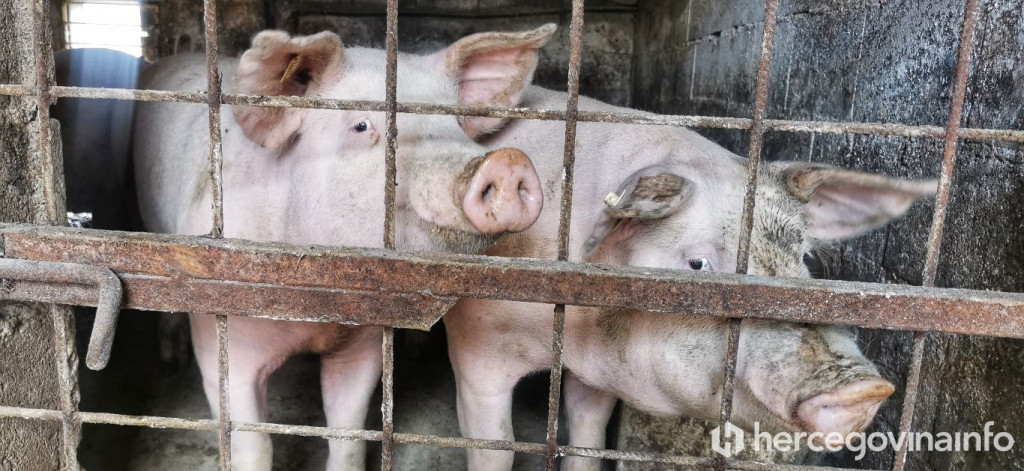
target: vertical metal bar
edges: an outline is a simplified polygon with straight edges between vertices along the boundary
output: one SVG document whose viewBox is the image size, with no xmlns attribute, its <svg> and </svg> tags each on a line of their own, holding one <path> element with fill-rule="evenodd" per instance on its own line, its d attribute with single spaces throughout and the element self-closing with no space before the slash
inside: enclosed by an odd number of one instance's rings
<svg viewBox="0 0 1024 471">
<path fill-rule="evenodd" d="M 211 180 L 212 196 L 213 225 L 210 236 L 216 238 L 222 237 L 224 229 L 223 216 L 223 180 L 222 176 L 223 164 L 221 123 L 220 115 L 221 105 L 221 79 L 218 68 L 218 37 L 216 0 L 204 0 L 204 19 L 206 42 L 207 77 L 208 81 L 206 96 L 209 109 L 209 131 L 210 145 L 208 158 L 210 167 L 209 172 Z"/>
<path fill-rule="evenodd" d="M 563 177 L 558 234 L 558 260 L 567 260 L 568 258 L 574 176 L 577 120 L 579 95 L 579 72 L 581 67 L 582 47 L 582 31 L 584 20 L 584 0 L 573 0 L 569 34 L 570 55 L 567 76 L 567 89 L 568 95 L 566 104 L 564 154 L 563 161 Z M 565 320 L 565 304 L 557 304 L 553 312 L 552 361 L 550 377 L 545 458 L 547 471 L 556 471 L 558 417 L 559 413 L 563 364 L 563 347 Z"/>
<path fill-rule="evenodd" d="M 385 163 L 385 202 L 384 243 L 385 249 L 395 250 L 395 194 L 397 183 L 396 153 L 397 149 L 397 52 L 398 0 L 387 0 L 386 34 L 386 94 L 385 99 L 387 128 L 386 132 Z M 394 400 L 393 392 L 394 364 L 394 328 L 385 326 L 383 330 L 382 349 L 383 364 L 382 375 L 382 414 L 381 471 L 391 471 L 393 464 L 394 442 L 394 420 L 393 416 Z"/>
<path fill-rule="evenodd" d="M 231 471 L 231 433 L 229 367 L 228 338 L 228 317 L 224 315 L 217 315 L 218 378 L 218 389 L 219 395 L 218 412 L 219 466 L 221 471 Z"/>
<path fill-rule="evenodd" d="M 388 0 L 387 5 L 386 34 L 386 94 L 385 98 L 386 116 L 385 179 L 385 204 L 384 247 L 391 250 L 395 249 L 395 194 L 397 183 L 396 179 L 397 121 L 397 17 L 398 0 Z"/>
<path fill-rule="evenodd" d="M 778 15 L 778 0 L 766 0 L 761 52 L 757 78 L 755 100 L 750 133 L 749 158 L 747 169 L 747 177 L 737 255 L 737 273 L 743 274 L 747 273 L 758 177 L 765 129 L 764 120 L 766 111 L 774 44 Z M 720 412 L 720 421 L 723 425 L 730 419 L 732 411 L 734 385 L 741 321 L 735 318 L 730 324 L 727 340 L 727 360 L 722 392 Z M 715 469 L 721 471 L 726 469 L 725 457 L 717 456 L 715 462 Z"/>
<path fill-rule="evenodd" d="M 53 176 L 57 173 L 54 165 L 49 108 L 52 103 L 51 91 L 53 75 L 52 71 L 53 53 L 49 38 L 50 32 L 48 23 L 49 9 L 49 2 L 42 0 L 34 0 L 33 9 L 35 64 L 35 88 L 37 115 L 36 121 L 38 142 L 36 148 L 44 174 L 42 182 L 45 203 L 46 223 L 64 225 L 61 221 L 65 221 L 65 215 L 60 213 L 59 205 L 55 204 L 58 194 Z"/>
<path fill-rule="evenodd" d="M 81 422 L 78 416 L 79 395 L 77 367 L 78 361 L 74 336 L 70 335 L 74 330 L 74 319 L 72 311 L 69 307 L 50 305 L 54 329 L 54 348 L 58 378 L 58 387 L 60 396 L 61 418 L 61 469 L 69 471 L 79 471 L 80 467 L 77 458 L 77 447 L 81 438 Z"/>
<path fill-rule="evenodd" d="M 35 80 L 37 139 L 37 154 L 43 169 L 42 184 L 43 189 L 45 218 L 48 224 L 60 224 L 66 217 L 58 211 L 62 205 L 57 202 L 58 193 L 56 185 L 49 107 L 52 103 L 51 89 L 53 85 L 53 51 L 50 42 L 49 13 L 49 1 L 35 0 L 33 4 L 33 40 L 35 52 Z M 77 356 L 74 336 L 70 335 L 74 328 L 74 320 L 69 314 L 69 308 L 50 305 L 50 311 L 54 328 L 54 351 L 58 380 L 58 390 L 61 413 L 61 455 L 59 461 L 63 470 L 78 471 L 80 467 L 77 457 L 77 447 L 81 438 L 81 423 L 78 417 L 78 403 L 80 395 L 78 387 L 77 366 Z"/>
<path fill-rule="evenodd" d="M 979 18 L 980 0 L 968 0 L 965 7 L 950 109 L 946 127 L 944 151 L 934 211 L 928 239 L 926 257 L 922 275 L 922 284 L 926 287 L 933 287 L 935 283 L 942 239 L 956 160 L 956 152 L 966 94 L 968 77 L 976 27 Z M 911 432 L 920 382 L 924 350 L 927 340 L 927 333 L 917 332 L 914 338 L 913 351 L 900 422 L 900 432 Z M 895 452 L 894 471 L 903 471 L 906 465 L 907 451 L 907 444 L 904 440 Z"/>
<path fill-rule="evenodd" d="M 394 440 L 394 427 L 393 410 L 394 406 L 393 389 L 394 365 L 394 329 L 390 327 L 384 327 L 382 349 L 383 353 L 382 396 L 382 406 L 381 471 L 390 471 L 393 466 Z"/>
</svg>

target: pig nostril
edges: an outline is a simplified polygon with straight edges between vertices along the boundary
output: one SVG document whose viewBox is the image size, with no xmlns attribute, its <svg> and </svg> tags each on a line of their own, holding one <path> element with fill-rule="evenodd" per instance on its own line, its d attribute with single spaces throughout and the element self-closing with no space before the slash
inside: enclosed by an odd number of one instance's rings
<svg viewBox="0 0 1024 471">
<path fill-rule="evenodd" d="M 485 188 L 481 195 L 481 198 L 484 203 L 487 203 L 491 198 L 494 193 L 495 187 L 493 183 L 489 183 Z"/>
</svg>

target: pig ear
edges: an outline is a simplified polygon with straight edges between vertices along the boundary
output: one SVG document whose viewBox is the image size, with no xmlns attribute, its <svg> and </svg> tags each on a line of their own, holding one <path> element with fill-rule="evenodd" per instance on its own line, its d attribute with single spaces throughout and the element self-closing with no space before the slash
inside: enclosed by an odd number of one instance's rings
<svg viewBox="0 0 1024 471">
<path fill-rule="evenodd" d="M 533 30 L 515 33 L 491 32 L 474 34 L 461 39 L 442 52 L 444 72 L 458 85 L 459 104 L 484 106 L 511 107 L 518 105 L 525 90 L 531 82 L 538 62 L 538 49 L 550 40 L 556 29 L 556 25 L 548 24 Z M 496 131 L 505 124 L 506 119 L 483 117 L 461 117 L 460 121 L 467 134 L 473 138 Z"/>
<path fill-rule="evenodd" d="M 273 96 L 297 96 L 316 95 L 326 86 L 338 79 L 344 64 L 342 44 L 338 36 L 330 32 L 324 32 L 309 36 L 290 37 L 287 33 L 279 31 L 264 31 L 254 37 L 251 48 L 242 55 L 233 79 L 233 94 Z M 301 125 L 306 110 L 282 108 L 234 106 L 232 110 L 236 121 L 249 139 L 264 147 L 278 148 L 290 143 Z"/>
<path fill-rule="evenodd" d="M 683 177 L 673 173 L 663 166 L 648 166 L 629 176 L 615 192 L 608 194 L 605 198 L 606 207 L 594 228 L 584 247 L 584 256 L 590 255 L 597 246 L 603 242 L 612 243 L 629 238 L 643 221 L 662 219 L 677 212 L 688 199 L 693 186 Z"/>
<path fill-rule="evenodd" d="M 787 191 L 803 204 L 809 236 L 823 240 L 832 240 L 852 237 L 885 224 L 906 212 L 912 204 L 922 198 L 935 196 L 937 186 L 937 180 L 907 180 L 891 178 L 880 175 L 846 170 L 819 164 L 783 164 L 782 178 Z"/>
</svg>

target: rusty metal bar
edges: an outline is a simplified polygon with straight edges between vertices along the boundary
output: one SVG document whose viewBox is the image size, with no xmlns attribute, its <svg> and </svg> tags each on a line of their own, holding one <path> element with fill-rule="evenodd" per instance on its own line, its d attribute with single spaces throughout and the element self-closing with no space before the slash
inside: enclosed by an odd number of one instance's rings
<svg viewBox="0 0 1024 471">
<path fill-rule="evenodd" d="M 16 84 L 0 84 L 0 95 L 7 96 L 31 96 L 35 94 L 33 87 Z"/>
<path fill-rule="evenodd" d="M 869 123 L 765 119 L 763 123 L 766 131 L 805 133 L 846 134 L 943 139 L 946 133 L 946 127 L 929 125 L 910 125 L 898 123 Z M 751 129 L 751 118 L 740 118 L 690 115 L 662 115 L 640 112 L 606 112 L 585 110 L 577 112 L 577 121 L 628 124 L 659 125 L 725 129 Z M 326 98 L 283 96 L 262 96 L 222 94 L 221 104 L 289 108 L 306 108 L 381 112 L 388 111 L 385 101 L 346 100 Z M 415 103 L 396 103 L 397 113 L 432 114 L 565 121 L 565 110 L 554 110 Z M 51 92 L 52 97 L 195 103 L 208 103 L 207 93 L 193 92 L 53 86 Z M 970 140 L 1011 142 L 1024 143 L 1024 130 L 972 128 L 960 128 L 957 133 L 959 139 Z M 32 88 L 13 84 L 0 84 L 0 95 L 25 96 L 34 94 Z"/>
<path fill-rule="evenodd" d="M 778 14 L 778 0 L 766 0 L 765 4 L 761 55 L 757 75 L 755 99 L 750 131 L 749 158 L 747 165 L 747 175 L 737 254 L 737 273 L 742 275 L 747 273 L 758 180 L 763 141 L 765 131 L 764 120 L 768 103 L 768 96 Z M 733 319 L 730 323 L 727 339 L 727 362 L 723 383 L 720 410 L 720 424 L 725 425 L 731 417 L 733 402 L 734 383 L 741 329 L 741 320 Z M 717 456 L 714 464 L 715 470 L 726 470 L 726 457 Z"/>
<path fill-rule="evenodd" d="M 546 454 L 546 445 L 538 443 L 446 437 L 407 433 L 394 433 L 395 443 L 446 448 L 468 448 L 512 451 L 540 455 Z M 383 433 L 379 431 L 342 429 L 314 426 L 245 422 L 232 422 L 232 431 L 256 432 L 285 435 L 303 436 L 335 440 L 381 441 Z M 102 424 L 202 431 L 218 431 L 217 421 L 205 419 L 186 419 L 152 416 L 135 416 L 106 413 L 78 412 L 79 419 L 84 423 Z M 647 452 L 639 452 L 559 446 L 558 451 L 559 455 L 585 457 L 620 461 L 666 463 L 694 467 L 709 468 L 713 466 L 712 459 Z M 778 464 L 768 464 L 735 460 L 727 460 L 727 469 L 734 470 L 769 471 L 853 471 L 840 468 Z M 31 420 L 60 421 L 62 412 L 55 410 L 0 406 L 0 417 L 16 417 Z"/>
<path fill-rule="evenodd" d="M 397 126 L 397 116 L 398 42 L 397 34 L 398 22 L 398 0 L 388 0 L 386 6 L 386 80 L 385 101 L 386 107 L 385 188 L 384 249 L 395 250 L 395 213 L 397 177 L 397 166 L 396 159 L 398 131 Z M 393 415 L 394 403 L 393 385 L 394 381 L 394 328 L 387 326 L 383 329 L 382 348 L 382 404 L 381 471 L 390 471 L 393 467 L 394 445 L 394 419 Z"/>
<path fill-rule="evenodd" d="M 226 315 L 217 315 L 216 321 L 217 333 L 218 363 L 218 414 L 217 418 L 218 434 L 219 468 L 223 471 L 231 471 L 231 427 L 229 367 L 228 332 L 228 319 Z"/>
<path fill-rule="evenodd" d="M 222 99 L 221 94 L 221 79 L 218 67 L 218 40 L 216 0 L 204 0 L 205 47 L 207 67 L 207 89 L 206 96 L 209 109 L 209 136 L 210 140 L 209 157 L 213 219 L 210 236 L 216 238 L 222 237 L 224 229 L 223 216 L 223 171 L 222 132 L 221 128 L 220 109 Z"/>
<path fill-rule="evenodd" d="M 584 0 L 573 0 L 569 32 L 569 59 L 567 75 L 567 95 L 565 114 L 565 125 L 562 180 L 558 233 L 558 261 L 566 261 L 568 257 L 571 223 L 574 179 L 577 120 L 579 97 L 579 75 L 581 64 L 583 46 L 582 41 L 584 17 Z M 547 471 L 557 471 L 556 460 L 558 453 L 557 433 L 562 381 L 565 320 L 565 304 L 556 304 L 553 310 L 552 337 L 552 356 L 549 376 L 548 409 L 546 431 L 545 467 Z"/>
<path fill-rule="evenodd" d="M 54 68 L 53 52 L 49 37 L 49 3 L 43 0 L 33 0 L 33 43 L 35 55 L 35 83 L 37 139 L 38 139 L 36 150 L 38 154 L 43 173 L 42 182 L 47 223 L 54 224 L 65 220 L 65 214 L 59 214 L 57 205 L 53 204 L 57 200 L 54 175 L 55 175 L 49 108 L 52 102 L 50 89 L 53 85 Z"/>
<path fill-rule="evenodd" d="M 920 385 L 920 378 L 923 360 L 924 348 L 926 344 L 927 334 L 923 332 L 915 332 L 912 351 L 912 358 L 906 384 L 906 391 L 904 396 L 899 428 L 900 432 L 910 432 L 912 429 L 914 412 Z M 901 443 L 895 451 L 894 470 L 898 471 L 903 470 L 906 464 L 907 452 L 907 446 Z"/>
<path fill-rule="evenodd" d="M 922 286 L 927 287 L 935 286 L 938 262 L 940 256 L 942 239 L 955 168 L 958 137 L 966 94 L 974 37 L 979 15 L 979 0 L 967 0 L 964 11 L 964 18 L 958 50 L 958 56 L 949 115 L 944 139 L 945 143 L 933 216 L 928 238 L 926 255 L 922 276 Z M 914 335 L 913 351 L 900 422 L 900 432 L 912 432 L 913 420 L 920 382 L 924 351 L 927 341 L 927 334 L 919 332 Z M 894 471 L 901 471 L 905 468 L 907 455 L 907 443 L 901 443 L 895 453 Z"/>
<path fill-rule="evenodd" d="M 80 395 L 78 377 L 78 361 L 74 335 L 74 315 L 69 308 L 50 304 L 49 306 L 54 328 L 54 350 L 58 380 L 59 400 L 62 412 L 61 429 L 61 461 L 64 469 L 78 471 L 77 448 L 81 440 L 81 423 L 77 418 Z"/>
<path fill-rule="evenodd" d="M 70 284 L 88 286 L 91 293 L 99 292 L 96 304 L 98 308 L 90 341 L 87 357 L 87 365 L 90 369 L 97 370 L 103 369 L 109 361 L 120 307 L 122 300 L 122 290 L 120 281 L 112 271 L 102 267 L 68 263 L 0 258 L 0 280 L 6 280 L 10 285 L 0 288 L 0 299 L 4 298 L 16 289 L 19 284 L 25 282 L 38 282 L 65 285 Z"/>
<path fill-rule="evenodd" d="M 58 260 L 108 267 L 122 279 L 127 290 L 123 308 L 174 311 L 191 304 L 202 312 L 249 315 L 267 307 L 244 297 L 263 296 L 264 292 L 302 290 L 297 300 L 280 293 L 272 310 L 304 308 L 307 293 L 322 290 L 360 290 L 381 296 L 400 293 L 447 298 L 469 297 L 546 303 L 627 308 L 659 312 L 681 312 L 720 317 L 777 319 L 783 321 L 1024 338 L 1024 294 L 826 280 L 777 278 L 731 274 L 465 255 L 410 253 L 361 248 L 297 247 L 279 243 L 10 224 L 0 224 L 7 257 L 48 261 Z M 44 302 L 95 305 L 96 297 L 93 291 L 65 289 L 45 294 Z M 134 290 L 152 279 L 174 294 L 173 299 L 148 297 Z M 44 291 L 17 283 L 0 290 L 0 298 L 16 300 L 20 294 L 38 294 Z M 387 326 L 393 317 L 385 311 L 368 323 Z M 182 287 L 209 286 L 194 297 L 187 291 L 173 291 Z M 310 320 L 309 316 L 264 316 L 272 318 Z M 231 296 L 233 288 L 246 289 L 245 296 Z"/>
</svg>

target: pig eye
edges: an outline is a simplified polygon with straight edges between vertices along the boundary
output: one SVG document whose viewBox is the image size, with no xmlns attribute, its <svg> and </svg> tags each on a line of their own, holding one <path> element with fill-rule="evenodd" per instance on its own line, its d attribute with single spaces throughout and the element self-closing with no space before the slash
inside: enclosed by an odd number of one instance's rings
<svg viewBox="0 0 1024 471">
<path fill-rule="evenodd" d="M 360 133 L 367 131 L 371 128 L 371 124 L 369 120 L 362 120 L 356 124 L 353 128 L 354 131 Z"/>
<path fill-rule="evenodd" d="M 708 270 L 711 268 L 709 260 L 706 258 L 694 258 L 688 260 L 689 267 L 693 270 L 697 271 Z"/>
</svg>

